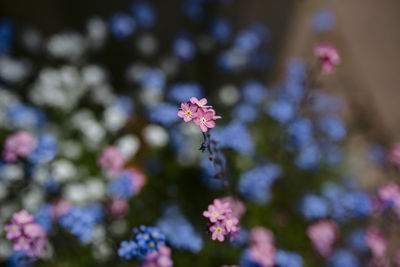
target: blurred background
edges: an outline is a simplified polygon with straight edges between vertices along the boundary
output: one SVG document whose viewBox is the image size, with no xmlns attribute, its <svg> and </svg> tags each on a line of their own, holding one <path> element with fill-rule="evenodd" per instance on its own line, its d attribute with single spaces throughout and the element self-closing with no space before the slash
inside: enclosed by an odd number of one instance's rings
<svg viewBox="0 0 400 267">
<path fill-rule="evenodd" d="M 395 244 L 382 261 L 376 261 L 373 250 L 355 248 L 347 240 L 355 230 L 366 229 L 369 224 L 382 226 L 394 218 L 380 220 L 375 196 L 378 186 L 398 176 L 398 169 L 387 166 L 386 150 L 400 138 L 400 114 L 398 108 L 400 77 L 397 72 L 400 60 L 399 1 L 269 0 L 117 0 L 113 1 L 75 0 L 0 0 L 0 135 L 2 143 L 17 130 L 29 130 L 36 138 L 49 133 L 58 145 L 44 145 L 43 152 L 13 164 L 0 161 L 0 225 L 2 230 L 16 210 L 27 209 L 47 232 L 51 244 L 44 258 L 32 262 L 39 266 L 109 266 L 117 262 L 119 266 L 141 266 L 143 261 L 122 261 L 117 252 L 121 241 L 130 238 L 132 229 L 142 224 L 157 225 L 166 236 L 175 266 L 268 266 L 247 261 L 252 229 L 259 226 L 273 230 L 277 251 L 275 265 L 288 267 L 313 266 L 397 266 L 400 262 L 396 239 L 397 227 L 388 227 L 387 244 Z M 224 161 L 232 174 L 231 191 L 224 190 L 221 181 L 215 177 L 206 155 L 198 150 L 202 141 L 200 131 L 192 125 L 178 122 L 177 110 L 190 96 L 206 97 L 222 118 L 211 132 L 225 153 Z M 243 233 L 233 245 L 209 240 L 202 213 L 214 198 L 228 196 L 245 202 L 247 211 L 243 218 Z M 306 112 L 302 110 L 307 89 L 307 78 L 318 64 L 313 53 L 314 45 L 324 42 L 334 44 L 342 58 L 335 74 L 319 76 L 314 86 L 316 90 Z M 110 175 L 97 160 L 107 146 L 116 146 L 127 160 L 124 168 L 140 181 L 118 209 L 114 205 L 125 185 L 114 183 L 120 175 Z M 331 254 L 320 256 L 306 234 L 308 225 L 322 219 L 332 220 L 341 232 Z M 49 212 L 46 207 L 56 208 L 61 199 L 71 206 L 91 210 L 91 224 L 84 229 L 90 236 L 74 233 L 74 227 Z M 11 266 L 22 266 L 9 242 L 2 237 L 0 244 L 0 261 Z M 318 200 L 307 202 L 307 196 L 317 196 Z"/>
</svg>

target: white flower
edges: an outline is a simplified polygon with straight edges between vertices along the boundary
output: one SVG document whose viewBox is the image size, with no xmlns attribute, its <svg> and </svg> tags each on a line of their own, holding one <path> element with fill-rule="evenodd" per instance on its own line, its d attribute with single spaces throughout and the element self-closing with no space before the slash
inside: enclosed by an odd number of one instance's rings
<svg viewBox="0 0 400 267">
<path fill-rule="evenodd" d="M 121 152 L 125 157 L 126 159 L 130 159 L 131 158 L 136 154 L 140 147 L 140 142 L 139 138 L 133 135 L 126 135 L 118 139 L 117 144 L 118 147 Z"/>
<path fill-rule="evenodd" d="M 148 144 L 152 146 L 159 147 L 165 146 L 168 142 L 169 138 L 168 134 L 164 128 L 158 125 L 152 124 L 150 124 L 143 129 L 142 134 L 144 139 Z"/>
</svg>

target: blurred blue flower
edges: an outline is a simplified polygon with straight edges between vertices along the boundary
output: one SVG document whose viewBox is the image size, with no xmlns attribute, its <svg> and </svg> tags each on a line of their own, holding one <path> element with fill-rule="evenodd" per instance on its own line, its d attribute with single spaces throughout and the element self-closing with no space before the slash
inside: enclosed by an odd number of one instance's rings
<svg viewBox="0 0 400 267">
<path fill-rule="evenodd" d="M 213 19 L 210 26 L 210 32 L 214 39 L 221 43 L 226 43 L 229 39 L 231 37 L 232 31 L 232 27 L 229 21 L 222 17 L 218 17 L 214 19 Z"/>
<path fill-rule="evenodd" d="M 0 55 L 5 54 L 7 54 L 11 52 L 12 44 L 14 38 L 15 32 L 15 27 L 14 23 L 10 20 L 6 19 L 0 19 Z"/>
<path fill-rule="evenodd" d="M 110 196 L 114 198 L 118 198 L 128 200 L 133 196 L 134 192 L 132 186 L 132 180 L 128 177 L 126 175 L 122 174 L 110 181 L 107 187 L 107 191 Z"/>
<path fill-rule="evenodd" d="M 137 249 L 138 247 L 136 243 L 132 241 L 123 241 L 120 243 L 120 247 L 118 250 L 118 255 L 121 257 L 125 258 L 126 260 L 130 260 L 132 257 L 137 255 Z"/>
<path fill-rule="evenodd" d="M 163 215 L 161 219 L 158 219 L 157 226 L 166 237 L 166 239 L 173 248 L 180 249 L 184 249 L 189 250 L 194 253 L 198 253 L 202 249 L 203 245 L 203 241 L 201 235 L 196 232 L 194 228 L 188 220 L 181 212 L 177 206 L 171 206 L 166 208 Z"/>
<path fill-rule="evenodd" d="M 248 104 L 238 104 L 240 105 L 236 105 L 232 113 L 232 117 L 236 120 L 238 120 L 242 122 L 252 122 L 256 120 L 259 114 L 258 110 L 252 105 Z"/>
<path fill-rule="evenodd" d="M 354 217 L 364 217 L 369 215 L 372 211 L 372 203 L 370 198 L 368 194 L 360 191 L 354 191 L 347 193 L 341 200 L 353 218 Z"/>
<path fill-rule="evenodd" d="M 28 156 L 28 160 L 32 163 L 37 164 L 44 163 L 48 162 L 52 160 L 56 157 L 58 150 L 58 148 L 57 141 L 53 135 L 49 134 L 43 134 L 38 137 L 38 138 L 36 146 L 32 153 Z"/>
<path fill-rule="evenodd" d="M 129 14 L 123 13 L 116 13 L 110 18 L 109 22 L 109 26 L 111 34 L 117 39 L 121 40 L 125 39 L 133 34 L 136 28 L 136 24 L 133 18 Z"/>
<path fill-rule="evenodd" d="M 14 250 L 7 260 L 7 267 L 28 267 L 33 266 L 34 259 L 26 252 L 24 251 L 18 251 Z"/>
<path fill-rule="evenodd" d="M 287 131 L 289 136 L 289 147 L 295 149 L 296 149 L 302 148 L 308 145 L 314 141 L 313 134 L 313 129 L 311 121 L 307 118 L 297 118 L 289 123 L 287 127 Z"/>
<path fill-rule="evenodd" d="M 150 69 L 145 72 L 141 77 L 139 82 L 140 82 L 141 87 L 147 90 L 153 90 L 156 92 L 161 92 L 164 90 L 166 83 L 166 77 L 164 72 L 160 69 L 154 68 L 155 69 Z"/>
<path fill-rule="evenodd" d="M 311 18 L 311 25 L 313 29 L 317 32 L 325 32 L 330 30 L 334 27 L 336 18 L 334 13 L 331 9 L 325 8 L 321 8 L 314 12 L 314 13 Z"/>
<path fill-rule="evenodd" d="M 196 97 L 199 99 L 201 99 L 203 95 L 203 90 L 202 85 L 196 82 L 190 82 L 182 83 L 184 82 L 180 82 L 172 85 L 169 90 L 167 96 L 171 101 L 182 102 L 187 102 L 192 97 Z"/>
<path fill-rule="evenodd" d="M 119 96 L 114 100 L 113 105 L 120 110 L 127 116 L 131 115 L 133 112 L 134 107 L 133 102 L 131 98 L 127 96 Z"/>
<path fill-rule="evenodd" d="M 145 29 L 149 29 L 153 27 L 155 25 L 157 17 L 156 11 L 152 3 L 148 1 L 145 1 L 141 0 L 143 1 L 134 2 L 132 6 L 132 12 L 136 20 L 137 24 L 141 27 Z"/>
<path fill-rule="evenodd" d="M 330 115 L 324 117 L 319 120 L 318 125 L 321 131 L 329 138 L 333 141 L 341 141 L 345 138 L 347 133 L 346 128 L 342 120 L 337 116 Z"/>
<path fill-rule="evenodd" d="M 258 104 L 262 103 L 265 98 L 267 93 L 267 89 L 261 82 L 254 80 L 248 80 L 243 84 L 242 89 L 243 100 L 248 103 L 253 104 Z"/>
<path fill-rule="evenodd" d="M 367 153 L 368 159 L 374 163 L 378 166 L 383 166 L 385 165 L 387 160 L 386 155 L 386 151 L 384 147 L 382 145 L 378 144 L 369 144 L 367 147 Z"/>
<path fill-rule="evenodd" d="M 95 226 L 100 223 L 103 217 L 103 210 L 101 204 L 92 204 L 85 207 L 78 207 L 74 206 L 66 213 L 62 215 L 59 222 L 62 227 L 66 228 L 71 231 L 71 233 L 78 237 L 79 241 L 83 243 L 89 242 L 93 236 L 93 231 Z"/>
<path fill-rule="evenodd" d="M 180 120 L 180 119 L 177 115 L 178 110 L 178 106 L 168 103 L 161 103 L 156 106 L 148 109 L 147 112 L 150 121 L 154 123 L 159 123 L 162 125 L 167 127 Z"/>
<path fill-rule="evenodd" d="M 277 250 L 275 254 L 275 261 L 277 266 L 280 267 L 302 267 L 303 265 L 303 260 L 301 256 L 297 253 L 283 250 Z"/>
<path fill-rule="evenodd" d="M 329 266 L 332 267 L 356 267 L 360 266 L 360 262 L 359 261 L 355 255 L 349 251 L 344 249 L 339 249 L 330 257 L 329 262 Z"/>
<path fill-rule="evenodd" d="M 270 189 L 274 183 L 279 177 L 283 171 L 279 165 L 270 163 L 265 165 L 256 167 L 249 171 L 242 173 L 239 178 L 238 188 L 239 192 L 243 195 L 243 197 L 251 201 L 261 204 L 266 204 L 270 199 Z"/>
<path fill-rule="evenodd" d="M 321 158 L 321 154 L 319 149 L 317 145 L 315 144 L 309 144 L 308 146 L 302 147 L 297 156 L 295 160 L 296 165 L 301 169 L 310 170 L 316 167 L 317 167 L 320 162 Z"/>
<path fill-rule="evenodd" d="M 185 35 L 179 35 L 173 42 L 173 52 L 176 57 L 184 61 L 188 61 L 192 59 L 195 55 L 196 51 L 196 47 L 192 40 L 187 36 Z"/>
<path fill-rule="evenodd" d="M 281 123 L 286 123 L 292 119 L 295 115 L 296 113 L 296 109 L 292 103 L 286 100 L 281 99 L 283 100 L 278 100 L 270 104 L 267 110 L 267 113 L 274 119 L 280 122 Z"/>
<path fill-rule="evenodd" d="M 366 246 L 365 231 L 366 230 L 358 228 L 356 229 L 351 231 L 348 236 L 347 239 L 349 246 L 353 249 L 358 252 L 366 252 L 368 249 L 367 244 Z"/>
<path fill-rule="evenodd" d="M 251 136 L 249 130 L 246 125 L 237 121 L 235 121 L 221 128 L 212 129 L 213 139 L 219 142 L 219 146 L 222 148 L 230 148 L 241 154 L 245 155 L 249 155 L 253 154 L 254 150 L 254 144 Z"/>
<path fill-rule="evenodd" d="M 201 1 L 197 0 L 185 0 L 183 4 L 183 10 L 185 15 L 189 18 L 194 21 L 198 21 L 204 17 L 205 11 Z"/>
<path fill-rule="evenodd" d="M 329 206 L 329 202 L 324 198 L 320 197 L 316 195 L 306 195 L 303 199 L 301 204 L 301 208 L 300 209 L 302 214 L 306 219 L 311 220 L 320 219 L 329 216 L 330 209 Z"/>
<path fill-rule="evenodd" d="M 202 170 L 202 174 L 203 181 L 207 187 L 217 190 L 221 190 L 224 188 L 222 180 L 219 178 L 215 178 L 215 176 L 219 170 L 216 169 L 212 161 L 210 161 L 208 156 L 204 156 L 201 161 L 200 166 Z"/>
<path fill-rule="evenodd" d="M 37 222 L 48 234 L 51 230 L 53 225 L 52 208 L 50 204 L 41 204 L 37 210 L 36 211 L 34 215 L 35 222 Z"/>
<path fill-rule="evenodd" d="M 10 105 L 7 109 L 7 121 L 10 127 L 14 128 L 37 129 L 42 127 L 46 121 L 46 117 L 44 113 L 40 110 L 29 105 L 20 103 Z"/>
</svg>

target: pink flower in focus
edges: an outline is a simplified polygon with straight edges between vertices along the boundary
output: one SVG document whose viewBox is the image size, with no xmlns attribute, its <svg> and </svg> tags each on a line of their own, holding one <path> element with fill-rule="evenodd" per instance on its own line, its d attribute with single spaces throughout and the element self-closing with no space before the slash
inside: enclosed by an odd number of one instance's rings
<svg viewBox="0 0 400 267">
<path fill-rule="evenodd" d="M 208 128 L 214 128 L 215 126 L 215 122 L 213 121 L 214 115 L 215 117 L 215 112 L 209 111 L 204 111 L 202 108 L 198 109 L 198 110 L 194 119 L 194 123 L 200 127 L 202 132 L 207 132 Z"/>
<path fill-rule="evenodd" d="M 181 118 L 183 118 L 185 122 L 189 122 L 190 121 L 195 117 L 198 107 L 189 103 L 181 103 L 181 110 L 178 111 L 177 115 Z"/>
<path fill-rule="evenodd" d="M 237 224 L 239 223 L 239 221 L 236 217 L 230 216 L 229 216 L 224 219 L 223 223 L 225 226 L 225 228 L 228 233 L 233 232 L 239 231 L 238 230 Z"/>
<path fill-rule="evenodd" d="M 393 164 L 399 166 L 400 164 L 400 143 L 396 143 L 398 144 L 394 144 L 390 149 L 388 153 L 388 161 Z"/>
<path fill-rule="evenodd" d="M 386 255 L 387 248 L 387 244 L 385 239 L 383 236 L 382 232 L 378 229 L 374 227 L 369 227 L 366 231 L 366 236 L 365 238 L 367 247 L 369 247 L 371 251 L 372 255 L 374 259 L 379 261 L 384 259 Z"/>
<path fill-rule="evenodd" d="M 307 230 L 307 235 L 311 240 L 314 248 L 320 255 L 325 257 L 330 255 L 332 251 L 332 245 L 336 240 L 338 235 L 336 226 L 334 225 L 332 221 L 328 220 L 321 220 L 309 226 Z"/>
<path fill-rule="evenodd" d="M 217 222 L 209 228 L 212 234 L 212 240 L 216 240 L 216 239 L 221 242 L 223 242 L 225 238 L 225 234 L 227 234 L 226 230 L 225 229 L 224 225 L 220 224 L 222 223 Z"/>
<path fill-rule="evenodd" d="M 18 224 L 20 225 L 29 224 L 27 223 L 32 223 L 34 219 L 32 215 L 30 215 L 27 211 L 23 210 L 19 211 L 21 212 L 14 213 L 13 217 L 13 221 Z"/>
<path fill-rule="evenodd" d="M 22 234 L 21 228 L 20 225 L 16 224 L 16 223 L 12 221 L 7 225 L 6 225 L 4 229 L 5 229 L 6 233 L 6 238 L 9 240 L 11 240 L 19 238 Z"/>
<path fill-rule="evenodd" d="M 214 205 L 209 205 L 208 208 L 208 210 L 203 212 L 203 216 L 209 218 L 211 222 L 215 223 L 216 222 L 219 220 L 223 220 L 225 218 L 224 214 L 224 210 L 219 209 Z"/>
<path fill-rule="evenodd" d="M 333 72 L 338 64 L 340 63 L 340 57 L 336 49 L 336 48 L 329 44 L 321 43 L 323 44 L 318 44 L 314 49 L 314 55 L 320 59 L 321 66 L 321 70 L 323 74 L 329 74 Z"/>
<path fill-rule="evenodd" d="M 111 199 L 108 203 L 108 210 L 111 216 L 115 218 L 119 218 L 124 216 L 128 213 L 129 209 L 129 205 L 127 201 L 123 199 Z"/>
<path fill-rule="evenodd" d="M 205 98 L 201 98 L 203 99 L 199 100 L 195 97 L 191 97 L 189 101 L 193 104 L 199 106 L 197 107 L 206 108 L 211 106 L 206 106 L 207 102 L 207 99 Z"/>
<path fill-rule="evenodd" d="M 124 157 L 117 147 L 115 146 L 109 146 L 105 148 L 104 148 L 101 154 L 98 159 L 98 164 L 102 167 L 114 174 L 119 172 L 123 167 L 126 163 Z"/>
<path fill-rule="evenodd" d="M 34 148 L 35 140 L 33 136 L 28 132 L 23 131 L 19 131 L 7 137 L 7 138 L 4 145 L 3 152 L 3 160 L 10 163 L 15 162 L 19 156 L 27 157 L 33 150 Z"/>
</svg>

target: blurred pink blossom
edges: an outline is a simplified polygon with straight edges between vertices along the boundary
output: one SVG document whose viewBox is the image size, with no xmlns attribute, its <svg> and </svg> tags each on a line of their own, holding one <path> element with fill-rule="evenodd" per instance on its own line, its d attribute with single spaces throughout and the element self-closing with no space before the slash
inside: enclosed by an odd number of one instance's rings
<svg viewBox="0 0 400 267">
<path fill-rule="evenodd" d="M 321 66 L 321 70 L 323 74 L 329 74 L 335 71 L 336 66 L 340 63 L 340 57 L 336 49 L 336 48 L 329 44 L 323 43 L 322 44 L 318 44 L 314 49 L 314 55 L 319 58 Z"/>
<path fill-rule="evenodd" d="M 33 151 L 35 143 L 34 137 L 28 132 L 23 131 L 19 131 L 7 137 L 3 149 L 3 160 L 10 163 L 15 162 L 19 156 L 25 157 L 29 155 Z"/>
<path fill-rule="evenodd" d="M 399 166 L 400 164 L 400 143 L 397 143 L 392 146 L 388 152 L 388 161 L 393 164 Z"/>
<path fill-rule="evenodd" d="M 336 240 L 338 236 L 338 232 L 337 228 L 332 221 L 328 220 L 321 220 L 309 226 L 307 230 L 307 234 L 310 239 L 315 250 L 322 256 L 326 257 L 330 255 L 332 251 L 332 245 Z"/>
<path fill-rule="evenodd" d="M 116 146 L 108 146 L 103 149 L 103 150 L 101 154 L 98 159 L 98 164 L 105 169 L 111 173 L 114 174 L 118 173 L 122 169 L 126 162 L 124 157 L 123 155 Z"/>
</svg>

